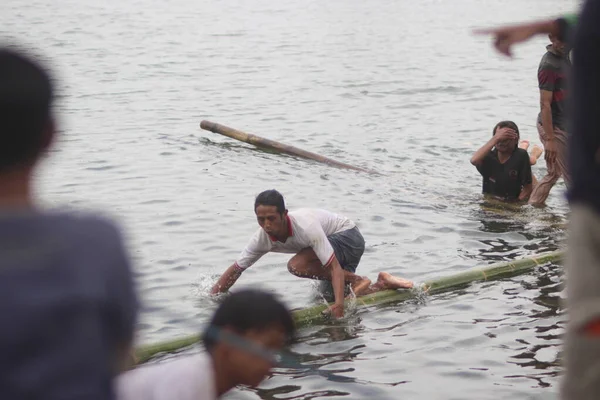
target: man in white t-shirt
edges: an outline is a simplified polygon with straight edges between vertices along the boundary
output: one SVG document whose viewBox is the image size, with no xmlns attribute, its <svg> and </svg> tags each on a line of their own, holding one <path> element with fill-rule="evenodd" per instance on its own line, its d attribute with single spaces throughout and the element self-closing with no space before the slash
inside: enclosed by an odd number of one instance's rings
<svg viewBox="0 0 600 400">
<path fill-rule="evenodd" d="M 292 341 L 295 333 L 295 326 L 290 310 L 271 294 L 256 290 L 243 290 L 226 297 L 216 311 L 202 337 L 205 352 L 168 361 L 140 367 L 121 374 L 114 383 L 117 400 L 215 400 L 237 385 L 257 386 L 280 360 L 279 352 Z"/>
<path fill-rule="evenodd" d="M 237 280 L 243 272 L 268 252 L 295 253 L 288 263 L 288 271 L 299 277 L 331 281 L 336 302 L 328 310 L 335 318 L 343 317 L 344 308 L 344 284 L 349 283 L 355 295 L 363 295 L 368 293 L 386 289 L 409 288 L 413 286 L 412 282 L 381 272 L 376 283 L 371 286 L 371 281 L 365 277 L 357 276 L 355 272 L 365 248 L 365 241 L 354 222 L 345 217 L 325 210 L 315 209 L 300 209 L 288 213 L 282 195 L 275 190 L 267 190 L 257 196 L 254 206 L 255 213 L 260 226 L 238 258 L 223 274 L 211 290 L 211 295 L 226 292 Z"/>
</svg>

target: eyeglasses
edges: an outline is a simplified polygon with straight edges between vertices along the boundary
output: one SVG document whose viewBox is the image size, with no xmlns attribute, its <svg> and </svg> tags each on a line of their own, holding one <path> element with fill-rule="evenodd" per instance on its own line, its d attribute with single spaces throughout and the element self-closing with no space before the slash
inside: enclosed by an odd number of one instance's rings
<svg viewBox="0 0 600 400">
<path fill-rule="evenodd" d="M 298 357 L 284 351 L 277 351 L 269 349 L 262 345 L 247 339 L 240 335 L 222 329 L 215 326 L 209 326 L 204 333 L 204 337 L 216 341 L 221 342 L 234 347 L 240 350 L 248 352 L 259 357 L 280 368 L 290 368 L 301 371 L 306 371 L 303 373 L 316 374 L 321 374 L 318 366 L 304 365 L 298 360 Z"/>
<path fill-rule="evenodd" d="M 281 352 L 269 349 L 264 346 L 233 333 L 214 326 L 209 326 L 206 330 L 204 334 L 205 337 L 215 341 L 222 342 L 260 357 L 273 364 L 281 364 L 285 358 Z"/>
</svg>

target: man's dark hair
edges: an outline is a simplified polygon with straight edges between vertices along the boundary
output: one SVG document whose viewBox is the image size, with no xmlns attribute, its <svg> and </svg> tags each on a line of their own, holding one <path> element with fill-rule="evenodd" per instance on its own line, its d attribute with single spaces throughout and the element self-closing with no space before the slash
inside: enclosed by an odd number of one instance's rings
<svg viewBox="0 0 600 400">
<path fill-rule="evenodd" d="M 52 84 L 48 73 L 33 61 L 24 55 L 7 48 L 0 48 L 0 170 L 11 168 L 35 159 L 43 149 L 45 143 L 44 131 L 50 121 L 50 112 L 53 95 Z"/>
<path fill-rule="evenodd" d="M 286 210 L 283 196 L 278 191 L 273 189 L 274 190 L 267 190 L 262 192 L 256 197 L 254 207 L 254 211 L 260 205 L 271 206 L 275 206 L 278 213 L 283 214 Z"/>
<path fill-rule="evenodd" d="M 246 289 L 234 293 L 225 298 L 215 312 L 206 331 L 203 335 L 203 342 L 207 351 L 210 351 L 216 343 L 214 336 L 206 333 L 211 327 L 222 328 L 227 327 L 239 334 L 243 334 L 250 330 L 261 330 L 274 327 L 279 327 L 283 329 L 288 339 L 288 343 L 292 340 L 295 334 L 295 324 L 291 313 L 283 303 L 282 303 L 272 294 L 258 290 L 250 289 Z"/>
</svg>

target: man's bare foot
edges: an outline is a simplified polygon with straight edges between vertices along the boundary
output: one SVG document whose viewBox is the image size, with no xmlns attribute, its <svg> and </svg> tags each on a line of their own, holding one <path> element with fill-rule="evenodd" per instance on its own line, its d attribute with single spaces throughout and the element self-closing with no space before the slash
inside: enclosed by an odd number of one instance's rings
<svg viewBox="0 0 600 400">
<path fill-rule="evenodd" d="M 537 161 L 542 154 L 543 153 L 543 149 L 539 146 L 538 145 L 534 145 L 531 151 L 530 158 L 530 163 L 531 165 L 535 165 Z"/>
<path fill-rule="evenodd" d="M 363 295 L 371 285 L 371 280 L 365 277 L 360 277 L 363 278 L 355 282 L 350 286 L 352 292 L 357 297 Z M 351 293 L 350 295 L 346 297 L 348 298 L 353 297 Z"/>
<path fill-rule="evenodd" d="M 376 285 L 381 287 L 383 289 L 397 289 L 402 288 L 409 289 L 415 285 L 412 281 L 397 277 L 394 276 L 386 272 L 379 272 L 378 279 Z"/>
<path fill-rule="evenodd" d="M 518 146 L 518 147 L 527 151 L 530 145 L 530 144 L 529 140 L 521 140 Z"/>
</svg>

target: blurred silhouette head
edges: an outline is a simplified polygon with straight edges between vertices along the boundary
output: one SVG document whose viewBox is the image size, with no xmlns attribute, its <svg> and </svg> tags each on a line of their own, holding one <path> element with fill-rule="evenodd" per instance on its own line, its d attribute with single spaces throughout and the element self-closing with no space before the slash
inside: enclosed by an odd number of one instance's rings
<svg viewBox="0 0 600 400">
<path fill-rule="evenodd" d="M 53 89 L 49 74 L 40 66 L 22 53 L 6 48 L 0 48 L 0 173 L 20 168 L 30 168 L 51 145 L 54 135 L 54 125 L 51 113 L 51 106 L 53 98 Z"/>
</svg>

